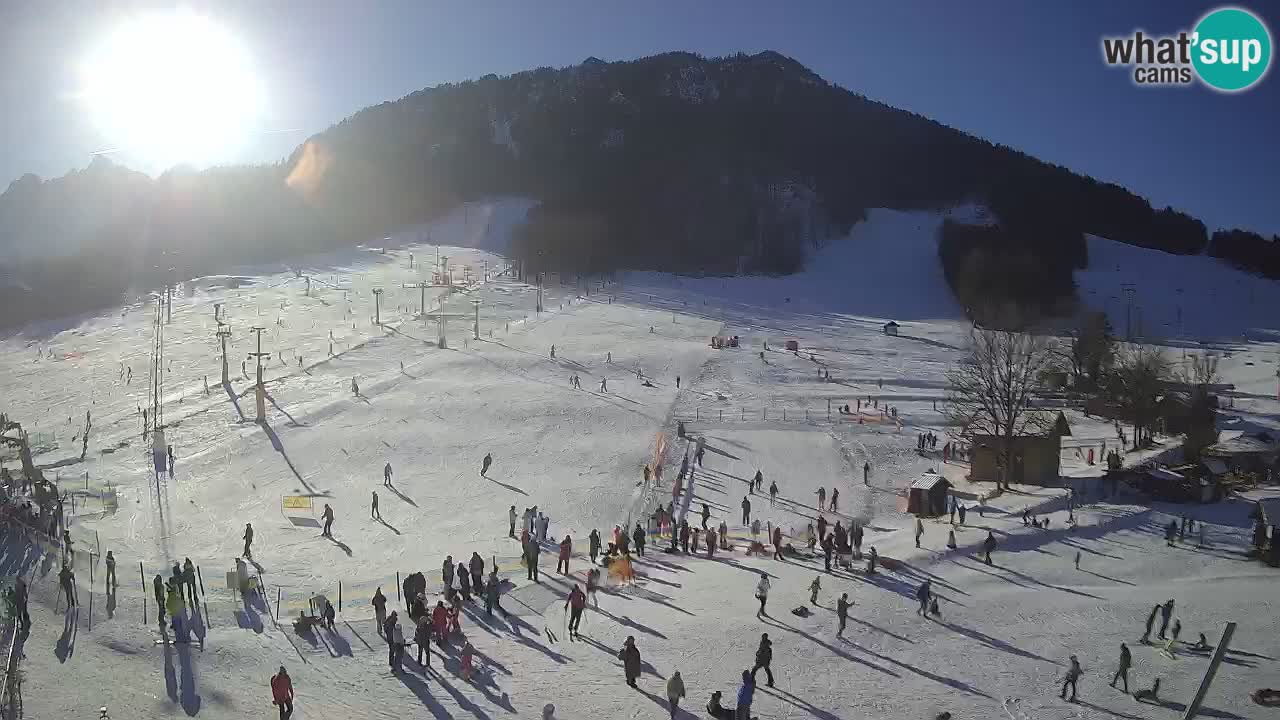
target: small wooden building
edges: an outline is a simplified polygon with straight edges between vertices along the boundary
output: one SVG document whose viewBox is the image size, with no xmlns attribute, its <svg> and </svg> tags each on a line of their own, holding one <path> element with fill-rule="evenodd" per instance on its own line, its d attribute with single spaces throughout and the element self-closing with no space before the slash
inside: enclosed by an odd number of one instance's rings
<svg viewBox="0 0 1280 720">
<path fill-rule="evenodd" d="M 885 335 L 894 336 L 898 336 L 899 324 L 891 320 L 883 326 L 883 331 Z"/>
<path fill-rule="evenodd" d="M 941 475 L 933 472 L 927 472 L 914 482 L 908 489 L 907 511 L 918 516 L 931 517 L 946 514 L 948 506 L 948 494 L 952 484 Z"/>
</svg>

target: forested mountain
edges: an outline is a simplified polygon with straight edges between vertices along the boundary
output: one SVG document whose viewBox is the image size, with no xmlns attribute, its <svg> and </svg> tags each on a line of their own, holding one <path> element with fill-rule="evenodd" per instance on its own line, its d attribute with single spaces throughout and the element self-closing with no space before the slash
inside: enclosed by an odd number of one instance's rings
<svg viewBox="0 0 1280 720">
<path fill-rule="evenodd" d="M 0 323 L 107 303 L 125 289 L 161 283 L 171 266 L 184 278 L 243 263 L 343 245 L 431 218 L 464 200 L 498 194 L 523 194 L 543 201 L 512 245 L 528 269 L 589 270 L 644 268 L 694 272 L 790 272 L 800 267 L 808 248 L 842 234 L 870 208 L 939 208 L 969 201 L 987 206 L 1000 222 L 1000 239 L 943 239 L 942 258 L 957 293 L 980 292 L 993 268 L 1010 271 L 1015 265 L 974 262 L 974 254 L 1017 247 L 1017 272 L 1030 274 L 997 299 L 1018 299 L 1027 292 L 1052 294 L 1036 301 L 1050 308 L 1071 293 L 1070 268 L 1085 263 L 1084 232 L 1174 253 L 1200 253 L 1209 241 L 1203 223 L 1171 209 L 1159 209 L 1117 185 L 1102 183 L 829 84 L 797 62 L 773 52 L 710 59 L 682 52 L 611 64 L 593 58 L 567 69 L 546 68 L 425 89 L 359 112 L 303 143 L 278 165 L 172 171 L 154 180 L 98 159 L 87 169 L 46 183 L 28 175 L 0 195 Z M 1214 243 L 1215 252 L 1254 269 L 1249 258 L 1269 251 L 1230 236 Z M 47 289 L 69 281 L 86 290 L 78 296 Z M 970 306 L 985 299 L 961 297 Z"/>
</svg>

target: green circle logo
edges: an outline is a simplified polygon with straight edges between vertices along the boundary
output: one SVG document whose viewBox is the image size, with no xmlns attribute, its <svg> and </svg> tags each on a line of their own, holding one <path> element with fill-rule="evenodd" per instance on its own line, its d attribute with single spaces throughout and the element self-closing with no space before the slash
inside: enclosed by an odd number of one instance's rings
<svg viewBox="0 0 1280 720">
<path fill-rule="evenodd" d="M 1233 92 L 1246 89 L 1257 83 L 1266 74 L 1271 56 L 1271 36 L 1261 20 L 1248 11 L 1237 8 L 1220 8 L 1206 15 L 1194 28 L 1192 62 L 1201 80 L 1212 88 L 1226 92 Z"/>
</svg>

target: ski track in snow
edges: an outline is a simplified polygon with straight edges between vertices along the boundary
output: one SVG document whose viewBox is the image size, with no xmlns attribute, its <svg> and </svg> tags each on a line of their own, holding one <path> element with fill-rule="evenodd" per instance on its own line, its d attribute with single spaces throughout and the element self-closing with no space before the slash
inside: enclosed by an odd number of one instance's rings
<svg viewBox="0 0 1280 720">
<path fill-rule="evenodd" d="M 529 201 L 484 202 L 392 237 L 387 254 L 364 247 L 233 274 L 185 283 L 166 333 L 165 416 L 177 456 L 176 478 L 154 479 L 135 408 L 146 403 L 150 304 L 25 328 L 0 342 L 5 412 L 54 445 L 34 459 L 80 502 L 71 531 L 79 549 L 100 544 L 119 558 L 120 588 L 108 612 L 99 559 L 91 589 L 86 554 L 76 554 L 81 605 L 94 595 L 92 630 L 86 607 L 67 625 L 54 610 L 55 551 L 7 537 L 0 568 L 32 575 L 33 631 L 24 648 L 26 717 L 90 717 L 105 703 L 114 717 L 273 717 L 266 681 L 281 663 L 289 667 L 298 695 L 295 717 L 537 717 L 552 702 L 558 718 L 667 717 L 664 680 L 679 669 L 690 693 L 681 706 L 698 717 L 713 689 L 731 706 L 762 631 L 773 638 L 777 690 L 758 689 L 752 714 L 761 718 L 956 717 L 1164 719 L 1190 698 L 1204 669 L 1204 658 L 1181 650 L 1174 661 L 1135 641 L 1150 605 L 1174 596 L 1185 639 L 1203 631 L 1212 643 L 1226 619 L 1242 624 L 1206 703 L 1217 718 L 1260 718 L 1247 692 L 1273 683 L 1280 651 L 1275 571 L 1242 559 L 1248 507 L 1237 501 L 1190 509 L 1210 524 L 1211 548 L 1166 547 L 1160 527 L 1187 507 L 1138 504 L 1132 497 L 1085 507 L 1076 532 L 1067 532 L 1060 490 L 1029 490 L 987 502 L 990 512 L 957 529 L 958 552 L 946 552 L 946 522 L 927 521 L 922 550 L 916 550 L 897 492 L 930 468 L 946 472 L 969 497 L 986 492 L 961 480 L 964 469 L 915 450 L 915 433 L 947 430 L 934 405 L 969 330 L 941 277 L 935 246 L 940 215 L 876 210 L 850 236 L 819 250 L 808 271 L 786 278 L 679 278 L 653 273 L 624 273 L 603 291 L 547 281 L 543 314 L 534 312 L 536 291 L 505 276 L 454 294 L 445 305 L 449 349 L 437 348 L 435 323 L 416 319 L 420 291 L 400 286 L 426 277 L 440 242 L 456 278 L 507 266 L 500 254 Z M 1108 299 L 1136 277 L 1146 326 L 1182 329 L 1159 333 L 1176 359 L 1185 347 L 1215 350 L 1236 391 L 1224 422 L 1228 431 L 1280 427 L 1275 374 L 1279 335 L 1265 308 L 1280 307 L 1280 292 L 1208 258 L 1181 258 L 1090 237 L 1091 268 L 1078 274 L 1082 295 L 1123 327 L 1125 308 Z M 396 572 L 425 571 L 430 594 L 439 591 L 442 556 L 464 562 L 472 550 L 499 561 L 509 619 L 468 608 L 462 627 L 481 655 L 472 682 L 462 681 L 456 643 L 423 677 L 409 648 L 405 673 L 393 677 L 367 599 L 379 585 L 396 608 Z M 568 640 L 561 606 L 570 586 L 585 583 L 587 531 L 619 524 L 667 500 L 687 442 L 674 437 L 676 420 L 707 441 L 707 460 L 680 502 L 697 525 L 702 502 L 729 525 L 734 551 L 694 557 L 661 553 L 664 539 L 651 538 L 635 589 L 613 589 L 586 611 L 581 642 Z M 756 469 L 780 486 L 779 503 L 749 495 L 761 524 L 799 530 L 814 519 L 817 487 L 841 489 L 840 522 L 856 515 L 890 570 L 825 575 L 812 616 L 793 616 L 823 564 L 818 559 L 747 557 L 739 506 Z M 156 646 L 149 578 L 188 555 L 202 568 L 209 613 L 203 644 Z M 568 532 L 576 544 L 571 578 L 554 574 L 555 547 L 543 548 L 541 585 L 528 584 L 506 531 L 506 508 L 546 510 L 553 542 Z M 284 600 L 278 624 L 260 604 L 242 604 L 223 585 L 250 521 L 270 607 Z M 253 389 L 235 365 L 251 348 L 250 324 L 266 326 L 267 423 L 256 425 Z M 1132 691 L 1159 676 L 1168 706 L 1143 704 L 1106 687 L 1122 640 L 1133 649 Z M 336 600 L 341 580 L 344 600 L 337 631 L 297 635 L 289 622 L 316 592 Z M 865 407 L 863 425 L 825 409 L 868 399 L 900 409 L 902 432 Z M 638 692 L 626 688 L 615 653 L 633 635 L 646 665 Z M 231 324 L 230 394 L 220 385 L 213 302 Z M 1078 706 L 1058 701 L 1059 681 L 1070 653 L 1085 667 Z M 914 588 L 929 576 L 942 601 L 940 620 L 915 616 Z M 664 486 L 638 484 L 660 431 L 666 433 Z M 1108 424 L 1068 413 L 1081 444 L 1116 442 Z M 773 575 L 768 617 L 756 619 L 752 594 L 759 571 Z M 95 417 L 88 458 L 81 464 L 72 441 L 89 407 Z M 834 604 L 842 591 L 855 601 L 844 640 L 835 637 Z M 1051 532 L 1022 527 L 1018 516 L 1025 506 L 1054 518 Z M 987 527 L 1000 539 L 994 567 L 976 559 Z M 315 513 L 285 513 L 281 497 L 312 494 Z M 1098 472 L 1064 450 L 1064 475 L 1082 479 Z M 317 536 L 322 503 L 335 509 L 334 542 Z M 708 348 L 712 334 L 740 334 L 740 349 Z M 373 287 L 384 288 L 381 329 L 371 323 Z M 100 494 L 108 485 L 119 493 L 119 510 L 104 513 Z M 481 340 L 472 339 L 472 297 L 481 299 Z M 367 519 L 374 489 L 386 523 Z M 495 456 L 488 480 L 477 475 L 485 451 Z M 383 489 L 380 468 L 393 465 L 394 489 Z M 899 338 L 880 332 L 888 318 L 901 322 Z M 308 297 L 294 267 L 315 278 Z M 862 487 L 862 462 L 872 464 L 871 488 Z M 788 338 L 800 341 L 798 355 L 781 350 Z M 656 387 L 640 385 L 637 365 Z"/>
</svg>

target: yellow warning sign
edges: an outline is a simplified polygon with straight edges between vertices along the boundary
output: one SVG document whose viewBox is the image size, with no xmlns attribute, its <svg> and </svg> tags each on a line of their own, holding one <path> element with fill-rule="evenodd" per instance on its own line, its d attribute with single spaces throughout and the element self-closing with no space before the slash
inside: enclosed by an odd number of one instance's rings
<svg viewBox="0 0 1280 720">
<path fill-rule="evenodd" d="M 313 502 L 312 498 L 305 496 L 284 496 L 282 502 L 284 508 L 289 509 L 313 509 Z"/>
</svg>

